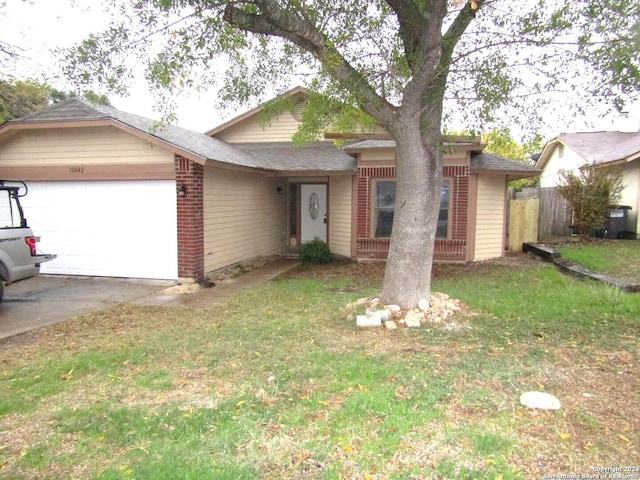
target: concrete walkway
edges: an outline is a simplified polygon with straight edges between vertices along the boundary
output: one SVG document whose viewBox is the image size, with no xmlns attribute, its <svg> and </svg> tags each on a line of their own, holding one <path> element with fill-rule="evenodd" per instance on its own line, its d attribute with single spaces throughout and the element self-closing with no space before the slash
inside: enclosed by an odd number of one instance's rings
<svg viewBox="0 0 640 480">
<path fill-rule="evenodd" d="M 277 258 L 277 259 L 255 269 L 232 278 L 225 279 L 210 288 L 206 288 L 190 294 L 182 294 L 160 293 L 137 299 L 131 302 L 138 305 L 157 306 L 180 306 L 200 308 L 207 308 L 244 290 L 272 279 L 292 269 L 300 264 L 300 260 L 296 258 Z"/>
</svg>

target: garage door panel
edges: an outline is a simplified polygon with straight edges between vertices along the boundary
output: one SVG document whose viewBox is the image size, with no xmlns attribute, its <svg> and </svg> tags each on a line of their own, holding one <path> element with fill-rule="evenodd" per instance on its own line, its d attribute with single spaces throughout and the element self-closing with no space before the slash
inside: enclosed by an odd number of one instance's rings
<svg viewBox="0 0 640 480">
<path fill-rule="evenodd" d="M 177 217 L 175 195 L 175 181 L 110 181 L 106 182 L 29 182 L 29 194 L 22 199 L 26 217 L 35 234 L 42 237 L 38 248 L 44 252 L 57 254 L 58 258 L 41 266 L 41 273 L 148 278 L 177 278 Z"/>
</svg>

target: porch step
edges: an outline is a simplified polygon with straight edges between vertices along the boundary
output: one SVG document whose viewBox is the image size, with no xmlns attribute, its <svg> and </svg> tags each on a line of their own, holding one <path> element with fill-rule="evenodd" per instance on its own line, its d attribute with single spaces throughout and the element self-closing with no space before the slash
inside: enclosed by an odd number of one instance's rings
<svg viewBox="0 0 640 480">
<path fill-rule="evenodd" d="M 283 252 L 285 253 L 281 253 L 277 255 L 282 258 L 293 259 L 298 259 L 300 258 L 300 254 L 299 253 L 287 252 Z"/>
<path fill-rule="evenodd" d="M 300 258 L 300 247 L 296 246 L 289 246 L 282 250 L 278 255 L 283 258 L 296 258 L 294 259 Z"/>
</svg>

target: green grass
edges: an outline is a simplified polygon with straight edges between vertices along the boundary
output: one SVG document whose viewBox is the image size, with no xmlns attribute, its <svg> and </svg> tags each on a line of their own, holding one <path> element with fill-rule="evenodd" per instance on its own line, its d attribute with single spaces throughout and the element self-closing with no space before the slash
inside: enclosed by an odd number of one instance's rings
<svg viewBox="0 0 640 480">
<path fill-rule="evenodd" d="M 609 241 L 601 240 L 586 244 L 565 244 L 558 247 L 563 258 L 597 272 L 606 274 L 630 281 L 640 283 L 640 242 L 633 240 L 621 240 Z"/>
<path fill-rule="evenodd" d="M 7 342 L 0 352 L 0 472 L 4 478 L 185 479 L 287 479 L 540 478 L 545 474 L 588 472 L 592 465 L 633 465 L 640 440 L 638 377 L 640 297 L 560 275 L 554 268 L 524 259 L 522 265 L 511 262 L 439 267 L 433 290 L 443 291 L 467 304 L 466 314 L 454 317 L 455 325 L 426 325 L 419 329 L 359 329 L 341 316 L 340 309 L 358 297 L 376 294 L 381 269 L 363 265 L 306 267 L 282 279 L 263 285 L 209 309 L 120 306 L 40 330 L 34 343 Z M 528 390 L 543 390 L 557 395 L 564 404 L 559 412 L 532 411 L 518 405 L 519 394 Z"/>
</svg>

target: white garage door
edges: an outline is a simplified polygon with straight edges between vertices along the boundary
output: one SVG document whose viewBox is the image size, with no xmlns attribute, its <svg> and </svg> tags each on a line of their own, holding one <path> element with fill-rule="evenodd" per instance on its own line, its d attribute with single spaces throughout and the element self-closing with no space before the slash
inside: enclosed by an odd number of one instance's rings
<svg viewBox="0 0 640 480">
<path fill-rule="evenodd" d="M 90 181 L 82 182 L 71 181 L 67 182 L 28 182 L 29 191 L 27 196 L 21 199 L 27 220 L 36 235 L 42 237 L 38 247 L 43 253 L 57 253 L 57 259 L 41 265 L 41 273 L 142 278 L 174 279 L 178 277 L 177 256 L 177 212 L 174 181 Z"/>
</svg>

